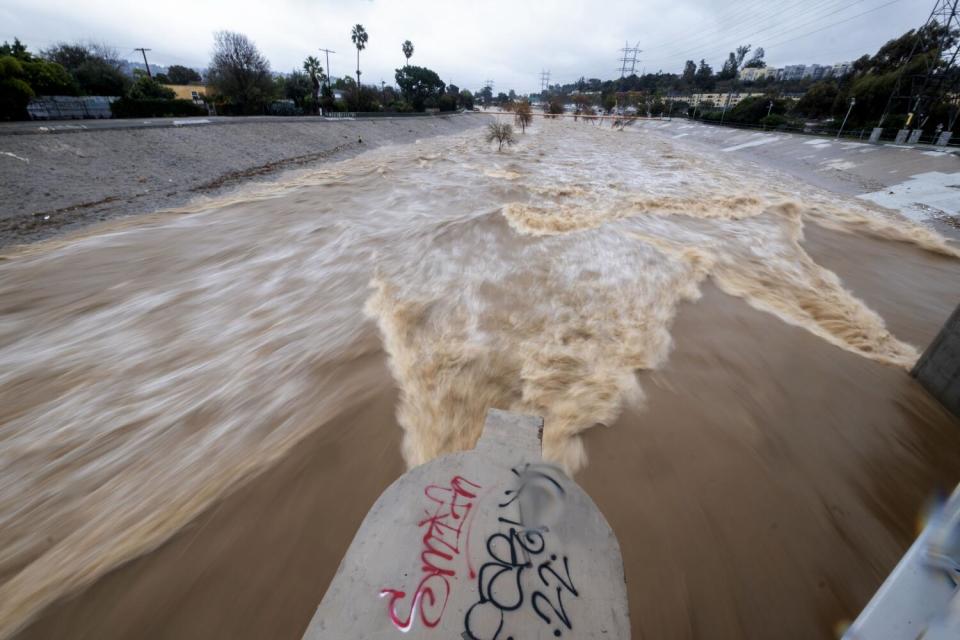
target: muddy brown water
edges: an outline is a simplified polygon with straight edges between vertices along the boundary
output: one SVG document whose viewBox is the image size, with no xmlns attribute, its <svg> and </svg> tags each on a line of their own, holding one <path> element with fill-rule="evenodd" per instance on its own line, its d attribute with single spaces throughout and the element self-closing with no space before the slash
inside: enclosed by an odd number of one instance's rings
<svg viewBox="0 0 960 640">
<path fill-rule="evenodd" d="M 22 637 L 299 637 L 371 502 L 406 466 L 471 444 L 487 405 L 546 415 L 546 455 L 569 468 L 606 514 L 623 548 L 634 632 L 637 637 L 828 637 L 859 611 L 910 542 L 925 504 L 960 480 L 960 427 L 905 372 L 960 297 L 960 261 L 949 242 L 888 215 L 810 188 L 777 186 L 754 170 L 693 155 L 675 142 L 547 122 L 505 154 L 494 154 L 474 133 L 373 152 L 279 185 L 239 194 L 227 203 L 132 221 L 11 257 L 0 265 L 0 340 L 3 473 L 0 477 L 0 624 Z M 583 152 L 574 160 L 561 151 L 574 142 Z"/>
</svg>

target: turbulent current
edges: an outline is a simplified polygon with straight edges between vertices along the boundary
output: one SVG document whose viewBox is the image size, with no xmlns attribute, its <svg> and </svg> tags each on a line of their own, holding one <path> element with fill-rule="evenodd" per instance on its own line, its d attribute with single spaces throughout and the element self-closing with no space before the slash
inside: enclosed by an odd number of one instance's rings
<svg viewBox="0 0 960 640">
<path fill-rule="evenodd" d="M 890 333 L 880 316 L 846 290 L 835 274 L 815 263 L 801 245 L 804 224 L 910 242 L 931 252 L 960 257 L 940 236 L 893 215 L 782 180 L 731 158 L 700 155 L 660 138 L 578 124 L 548 122 L 536 127 L 503 153 L 483 143 L 480 131 L 382 149 L 213 202 L 139 218 L 8 255 L 0 269 L 0 636 L 13 632 L 56 598 L 83 586 L 120 563 L 157 546 L 238 482 L 271 464 L 343 408 L 374 394 L 362 363 L 385 352 L 401 397 L 396 417 L 403 430 L 403 456 L 409 466 L 474 444 L 488 406 L 544 415 L 544 454 L 573 472 L 588 464 L 580 434 L 595 425 L 612 423 L 624 406 L 644 403 L 636 372 L 658 368 L 670 355 L 672 322 L 680 301 L 697 299 L 704 281 L 846 351 L 896 367 L 910 368 L 919 351 Z"/>
</svg>

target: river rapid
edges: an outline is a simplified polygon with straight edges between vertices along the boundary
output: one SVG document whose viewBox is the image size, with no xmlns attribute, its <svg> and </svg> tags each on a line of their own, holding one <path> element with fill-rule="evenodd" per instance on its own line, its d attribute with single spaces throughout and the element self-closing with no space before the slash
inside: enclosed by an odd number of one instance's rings
<svg viewBox="0 0 960 640">
<path fill-rule="evenodd" d="M 707 283 L 782 323 L 801 328 L 834 348 L 906 373 L 924 347 L 893 334 L 881 317 L 804 249 L 804 227 L 812 222 L 833 233 L 907 243 L 933 256 L 960 259 L 957 246 L 899 216 L 766 173 L 733 158 L 697 153 L 663 137 L 569 122 L 540 122 L 501 153 L 484 141 L 480 130 L 376 150 L 213 201 L 131 219 L 10 253 L 0 261 L 0 636 L 10 635 L 62 595 L 78 591 L 120 564 L 157 547 L 241 482 L 276 463 L 304 438 L 331 423 L 345 405 L 356 406 L 382 392 L 382 380 L 366 377 L 367 363 L 385 353 L 399 397 L 395 418 L 403 430 L 402 456 L 409 467 L 474 444 L 489 406 L 545 416 L 544 454 L 574 474 L 592 464 L 582 435 L 596 425 L 613 425 L 626 408 L 643 414 L 645 392 L 637 373 L 660 369 L 670 358 L 674 318 L 681 303 L 697 301 Z"/>
</svg>

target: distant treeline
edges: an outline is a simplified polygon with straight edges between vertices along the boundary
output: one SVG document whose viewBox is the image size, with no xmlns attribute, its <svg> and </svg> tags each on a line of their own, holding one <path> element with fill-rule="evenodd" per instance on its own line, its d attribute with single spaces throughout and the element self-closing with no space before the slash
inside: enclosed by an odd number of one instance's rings
<svg viewBox="0 0 960 640">
<path fill-rule="evenodd" d="M 659 115 L 687 113 L 704 119 L 774 126 L 787 126 L 809 120 L 842 120 L 855 98 L 847 126 L 866 127 L 875 126 L 884 114 L 898 78 L 903 78 L 907 86 L 930 67 L 939 68 L 947 74 L 942 85 L 955 93 L 944 92 L 926 113 L 925 130 L 932 131 L 938 126 L 948 127 L 956 118 L 960 68 L 944 69 L 940 51 L 928 45 L 913 51 L 914 43 L 946 42 L 948 47 L 957 41 L 958 33 L 946 33 L 946 27 L 931 23 L 919 39 L 916 29 L 884 44 L 874 55 L 865 55 L 852 63 L 847 74 L 823 80 L 777 80 L 769 77 L 755 83 L 738 80 L 738 72 L 744 68 L 765 66 L 762 48 L 747 59 L 751 46 L 746 45 L 731 53 L 720 72 L 715 73 L 707 62 L 688 60 L 680 74 L 663 73 L 632 75 L 619 80 L 581 79 L 573 83 L 551 86 L 549 90 L 529 96 L 547 103 L 554 101 L 576 105 L 578 113 L 597 108 L 609 112 L 619 107 L 628 107 L 644 114 Z M 695 110 L 690 97 L 699 93 L 761 93 L 762 97 L 744 99 L 731 108 L 711 102 L 701 103 Z M 897 128 L 903 125 L 909 109 L 907 100 L 892 101 L 883 127 Z M 488 87 L 477 95 L 482 103 L 506 104 L 517 96 L 503 93 L 494 96 Z"/>
<path fill-rule="evenodd" d="M 360 55 L 370 37 L 360 24 L 352 28 L 352 38 L 357 49 L 357 77 L 329 78 L 316 57 L 308 56 L 300 68 L 287 73 L 273 73 L 268 61 L 249 38 L 239 33 L 224 31 L 214 33 L 214 51 L 204 79 L 195 69 L 173 64 L 165 73 L 150 77 L 145 71 L 135 70 L 132 77 L 122 72 L 124 64 L 115 50 L 103 45 L 85 43 L 59 44 L 34 54 L 18 39 L 0 46 L 0 120 L 28 118 L 27 106 L 32 98 L 43 96 L 112 96 L 121 98 L 113 103 L 112 110 L 115 117 L 177 116 L 207 114 L 206 106 L 190 100 L 178 100 L 167 84 L 179 85 L 206 82 L 197 100 L 210 105 L 219 113 L 229 115 L 276 114 L 314 114 L 331 111 L 374 112 L 380 111 L 407 112 L 428 110 L 449 111 L 474 108 L 473 94 L 452 84 L 445 84 L 436 72 L 428 68 L 408 64 L 415 49 L 409 40 L 402 43 L 402 51 L 408 63 L 396 70 L 396 86 L 361 84 Z"/>
</svg>

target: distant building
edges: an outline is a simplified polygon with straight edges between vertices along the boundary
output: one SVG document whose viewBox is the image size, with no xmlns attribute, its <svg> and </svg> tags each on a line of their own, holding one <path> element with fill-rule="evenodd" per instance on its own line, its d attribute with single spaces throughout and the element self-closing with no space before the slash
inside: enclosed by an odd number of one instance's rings
<svg viewBox="0 0 960 640">
<path fill-rule="evenodd" d="M 803 79 L 807 79 L 815 81 L 846 75 L 851 70 L 851 63 L 847 62 L 843 62 L 831 65 L 809 64 L 788 65 L 780 69 L 772 69 L 771 71 L 775 80 L 786 81 L 794 81 Z M 741 74 L 741 79 L 744 79 Z M 745 69 L 744 72 L 749 71 Z"/>
<path fill-rule="evenodd" d="M 199 105 L 204 104 L 207 96 L 207 87 L 201 84 L 181 85 L 165 84 L 164 86 L 174 91 L 176 99 L 190 100 Z"/>
<path fill-rule="evenodd" d="M 788 65 L 783 68 L 782 73 L 782 79 L 788 81 L 803 79 L 807 69 L 806 65 L 800 64 L 798 65 Z"/>
<path fill-rule="evenodd" d="M 758 68 L 751 68 L 753 67 L 740 70 L 738 76 L 741 81 L 750 82 L 754 82 L 769 78 L 776 78 L 778 70 L 770 67 Z"/>
<path fill-rule="evenodd" d="M 842 77 L 850 72 L 852 66 L 850 62 L 841 62 L 833 65 L 831 72 L 831 77 Z"/>
<path fill-rule="evenodd" d="M 815 64 L 811 64 L 806 67 L 803 76 L 805 78 L 809 78 L 816 81 L 824 78 L 826 73 L 829 76 L 828 72 L 832 72 L 832 67 Z"/>
<path fill-rule="evenodd" d="M 710 102 L 717 108 L 722 108 L 725 106 L 730 109 L 744 99 L 750 97 L 756 97 L 765 95 L 764 93 L 758 92 L 736 92 L 732 93 L 704 93 L 692 94 L 689 99 L 690 105 L 695 107 L 704 102 Z"/>
</svg>

